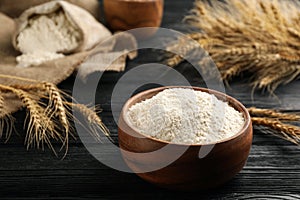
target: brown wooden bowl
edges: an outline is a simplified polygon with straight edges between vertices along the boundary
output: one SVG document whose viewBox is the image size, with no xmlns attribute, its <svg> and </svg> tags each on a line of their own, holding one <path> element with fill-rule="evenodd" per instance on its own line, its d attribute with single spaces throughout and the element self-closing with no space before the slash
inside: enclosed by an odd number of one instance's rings
<svg viewBox="0 0 300 200">
<path fill-rule="evenodd" d="M 142 92 L 129 99 L 124 106 L 119 119 L 119 143 L 123 157 L 130 169 L 143 179 L 164 188 L 186 190 L 207 189 L 216 187 L 226 182 L 234 177 L 237 173 L 241 171 L 247 160 L 252 142 L 252 125 L 250 116 L 246 108 L 237 100 L 225 94 L 212 90 L 196 87 L 183 87 L 186 88 L 191 88 L 195 90 L 214 94 L 218 99 L 229 102 L 229 104 L 242 113 L 245 119 L 245 125 L 239 133 L 230 138 L 214 144 L 202 145 L 189 145 L 173 144 L 146 136 L 138 132 L 134 127 L 130 126 L 125 114 L 131 106 L 146 99 L 148 99 L 165 89 L 175 87 L 160 87 Z M 170 164 L 158 170 L 141 173 L 145 169 L 151 169 L 152 167 L 159 166 L 175 154 L 187 149 L 179 158 Z M 205 157 L 199 159 L 199 151 L 203 148 L 212 149 Z M 156 150 L 167 147 L 167 151 L 158 151 Z"/>
<path fill-rule="evenodd" d="M 137 28 L 148 27 L 158 27 L 160 26 L 163 14 L 163 0 L 104 0 L 104 10 L 105 18 L 110 28 L 114 31 L 124 31 Z M 157 30 L 152 28 L 150 32 L 149 29 L 139 33 L 138 38 L 146 38 L 152 36 Z"/>
</svg>

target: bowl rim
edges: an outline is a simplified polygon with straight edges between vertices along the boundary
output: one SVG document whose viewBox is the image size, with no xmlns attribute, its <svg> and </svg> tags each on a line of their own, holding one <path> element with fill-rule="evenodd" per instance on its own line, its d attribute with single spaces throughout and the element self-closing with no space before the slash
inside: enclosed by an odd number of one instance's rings
<svg viewBox="0 0 300 200">
<path fill-rule="evenodd" d="M 225 143 L 236 138 L 237 138 L 244 133 L 245 133 L 251 124 L 251 118 L 249 113 L 245 106 L 239 101 L 233 97 L 230 96 L 224 93 L 211 89 L 201 87 L 193 86 L 162 86 L 164 87 L 159 87 L 145 90 L 145 91 L 140 92 L 128 99 L 124 105 L 121 112 L 120 118 L 123 118 L 123 122 L 131 129 L 136 133 L 140 135 L 146 137 L 141 139 L 149 139 L 166 145 L 171 144 L 171 145 L 188 146 L 192 146 L 196 147 L 203 146 L 207 146 Z M 143 96 L 148 93 L 154 92 L 158 91 L 155 95 L 160 92 L 165 90 L 166 89 L 171 89 L 174 88 L 181 88 L 192 89 L 197 91 L 206 92 L 213 95 L 218 99 L 221 100 L 219 96 L 224 98 L 229 104 L 232 107 L 236 110 L 242 113 L 245 120 L 245 122 L 241 130 L 237 133 L 232 136 L 216 142 L 201 144 L 192 144 L 178 143 L 170 142 L 159 139 L 146 135 L 142 133 L 134 127 L 131 124 L 125 114 L 132 105 L 130 107 L 129 105 L 133 100 Z M 239 110 L 237 110 L 237 106 L 238 107 L 242 108 Z M 142 101 L 139 101 L 135 103 L 135 104 L 140 102 Z M 119 128 L 119 124 L 118 122 L 118 126 Z"/>
</svg>

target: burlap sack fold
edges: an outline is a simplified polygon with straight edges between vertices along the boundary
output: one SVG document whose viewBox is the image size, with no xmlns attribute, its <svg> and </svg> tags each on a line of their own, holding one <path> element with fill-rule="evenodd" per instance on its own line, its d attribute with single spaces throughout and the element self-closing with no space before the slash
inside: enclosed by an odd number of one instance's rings
<svg viewBox="0 0 300 200">
<path fill-rule="evenodd" d="M 35 6 L 51 1 L 56 1 L 54 0 L 0 0 L 0 12 L 4 13 L 10 17 L 15 18 L 19 17 L 23 12 L 31 7 Z M 99 19 L 100 13 L 100 8 L 99 1 L 97 0 L 64 0 L 66 1 L 83 8 L 84 9 L 91 13 L 95 18 Z"/>
<path fill-rule="evenodd" d="M 136 40 L 134 36 L 126 32 L 115 33 L 111 38 L 95 47 L 86 60 L 79 66 L 78 71 L 78 75 L 82 80 L 86 80 L 87 76 L 92 73 L 100 71 L 113 71 L 120 72 L 125 70 L 126 62 L 126 58 L 133 59 L 137 56 L 137 52 L 138 46 Z M 111 44 L 115 44 L 112 47 Z"/>
<path fill-rule="evenodd" d="M 72 4 L 65 1 L 52 1 L 47 3 L 43 4 L 30 8 L 23 13 L 21 15 L 17 20 L 17 29 L 13 37 L 13 44 L 16 49 L 19 49 L 17 43 L 17 38 L 20 33 L 28 26 L 29 19 L 37 15 L 45 15 L 49 14 L 54 13 L 62 9 L 69 22 L 80 32 L 83 38 L 77 48 L 66 52 L 59 52 L 62 53 L 70 53 L 79 52 L 91 49 L 93 47 L 98 43 L 111 36 L 110 31 L 100 23 L 89 13 L 85 10 L 77 6 Z"/>
</svg>

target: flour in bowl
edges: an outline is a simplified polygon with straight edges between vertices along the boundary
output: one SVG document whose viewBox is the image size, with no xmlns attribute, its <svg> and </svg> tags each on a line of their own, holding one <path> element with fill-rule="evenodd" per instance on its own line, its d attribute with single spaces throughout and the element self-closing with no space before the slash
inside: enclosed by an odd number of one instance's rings
<svg viewBox="0 0 300 200">
<path fill-rule="evenodd" d="M 170 89 L 166 89 L 151 98 L 138 103 L 130 107 L 127 113 L 127 117 L 130 124 L 143 134 L 158 139 L 169 142 L 180 144 L 202 144 L 215 143 L 230 137 L 240 132 L 245 122 L 243 114 L 236 110 L 227 103 L 220 100 L 211 94 L 186 88 L 172 88 Z"/>
</svg>

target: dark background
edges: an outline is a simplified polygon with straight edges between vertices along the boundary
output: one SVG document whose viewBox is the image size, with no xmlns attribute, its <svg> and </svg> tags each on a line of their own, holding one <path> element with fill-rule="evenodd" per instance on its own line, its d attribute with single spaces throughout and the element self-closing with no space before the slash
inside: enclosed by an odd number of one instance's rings
<svg viewBox="0 0 300 200">
<path fill-rule="evenodd" d="M 299 191 L 300 187 L 300 150 L 297 146 L 272 136 L 265 134 L 265 130 L 255 126 L 253 145 L 247 164 L 241 173 L 222 187 L 209 191 L 180 192 L 161 189 L 145 182 L 133 174 L 128 174 L 111 169 L 98 162 L 84 147 L 79 139 L 71 141 L 68 155 L 63 161 L 55 157 L 48 148 L 44 151 L 31 149 L 27 151 L 23 145 L 25 132 L 22 127 L 26 112 L 22 111 L 15 114 L 18 134 L 14 134 L 6 145 L 2 139 L 0 147 L 0 198 L 16 199 L 30 197 L 34 198 L 55 199 L 65 198 L 74 199 L 88 198 L 107 199 L 189 199 L 193 197 L 207 199 L 233 199 L 282 198 L 286 199 L 291 198 L 300 199 Z M 253 100 L 250 95 L 251 88 L 247 85 L 246 78 L 240 78 L 233 81 L 230 88 L 226 88 L 227 94 L 235 97 L 247 106 L 253 106 L 278 109 L 289 112 L 299 111 L 300 105 L 300 81 L 296 81 L 288 85 L 280 87 L 276 92 L 276 97 L 256 92 Z M 125 73 L 105 73 L 99 85 L 96 99 L 103 109 L 101 116 L 113 135 L 114 140 L 117 144 L 117 127 L 111 116 L 110 98 L 115 82 Z M 162 26 L 182 30 L 181 20 L 193 6 L 193 0 L 165 0 L 165 11 Z M 127 71 L 137 65 L 158 59 L 158 53 L 150 50 L 141 50 L 138 58 L 128 63 Z M 176 69 L 188 77 L 192 85 L 203 86 L 202 81 L 195 75 L 189 64 L 183 63 Z M 58 86 L 71 92 L 74 80 L 74 75 Z M 88 83 L 92 82 L 98 75 L 94 74 L 89 77 Z"/>
</svg>

